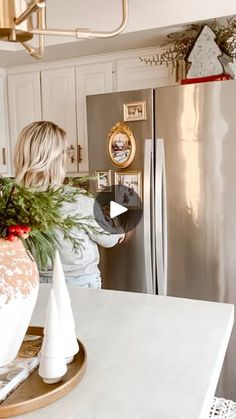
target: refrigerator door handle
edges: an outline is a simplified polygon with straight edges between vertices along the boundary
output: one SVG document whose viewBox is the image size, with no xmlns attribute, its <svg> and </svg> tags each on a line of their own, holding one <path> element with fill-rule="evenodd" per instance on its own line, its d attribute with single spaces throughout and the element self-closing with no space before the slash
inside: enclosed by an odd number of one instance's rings
<svg viewBox="0 0 236 419">
<path fill-rule="evenodd" d="M 158 295 L 167 295 L 167 226 L 166 203 L 166 187 L 165 170 L 164 147 L 164 143 L 163 139 L 156 139 L 156 156 L 155 179 L 155 225 L 156 247 L 156 261 L 157 277 Z"/>
<path fill-rule="evenodd" d="M 163 259 L 164 287 L 164 295 L 167 295 L 167 263 L 168 259 L 167 242 L 167 207 L 166 186 L 166 180 L 165 161 L 164 142 L 162 139 L 162 148 L 163 154 L 162 152 L 163 158 L 163 176 L 162 191 L 163 203 L 162 208 L 163 212 L 162 223 L 162 230 L 163 250 Z"/>
<path fill-rule="evenodd" d="M 152 174 L 152 162 L 153 156 L 152 152 L 153 148 L 153 140 L 147 139 L 145 141 L 144 160 L 143 196 L 143 212 L 144 234 L 144 253 L 145 263 L 146 285 L 146 289 L 147 293 L 155 293 L 155 288 L 153 278 L 153 257 L 151 225 L 152 214 L 151 211 L 151 196 Z"/>
</svg>

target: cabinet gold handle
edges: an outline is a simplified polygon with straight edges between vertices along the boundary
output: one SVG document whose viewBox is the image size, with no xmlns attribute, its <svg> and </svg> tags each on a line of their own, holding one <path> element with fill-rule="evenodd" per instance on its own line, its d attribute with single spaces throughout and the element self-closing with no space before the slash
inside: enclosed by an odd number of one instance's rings
<svg viewBox="0 0 236 419">
<path fill-rule="evenodd" d="M 78 146 L 78 163 L 81 163 L 82 161 L 82 148 L 79 144 Z"/>
<path fill-rule="evenodd" d="M 6 151 L 5 147 L 3 148 L 2 149 L 2 157 L 3 165 L 6 165 Z"/>
</svg>

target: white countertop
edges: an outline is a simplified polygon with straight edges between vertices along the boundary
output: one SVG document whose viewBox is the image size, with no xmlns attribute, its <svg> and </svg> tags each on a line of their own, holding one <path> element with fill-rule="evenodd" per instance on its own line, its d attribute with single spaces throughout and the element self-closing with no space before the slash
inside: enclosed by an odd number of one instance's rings
<svg viewBox="0 0 236 419">
<path fill-rule="evenodd" d="M 88 355 L 87 370 L 82 380 L 74 390 L 61 399 L 45 408 L 20 416 L 25 418 L 42 419 L 54 418 L 59 419 L 199 419 L 208 418 L 209 410 L 219 376 L 233 323 L 234 309 L 233 305 L 142 294 L 113 291 L 74 288 L 70 291 L 75 318 L 77 335 L 85 344 Z M 50 286 L 44 284 L 40 290 L 38 302 L 31 323 L 33 325 L 43 325 L 48 293 Z"/>
</svg>

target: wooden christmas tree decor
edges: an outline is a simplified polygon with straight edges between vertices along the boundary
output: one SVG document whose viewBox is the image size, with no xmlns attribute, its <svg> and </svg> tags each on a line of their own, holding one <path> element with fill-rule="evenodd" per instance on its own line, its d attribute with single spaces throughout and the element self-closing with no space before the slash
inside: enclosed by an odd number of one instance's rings
<svg viewBox="0 0 236 419">
<path fill-rule="evenodd" d="M 216 36 L 213 30 L 209 26 L 205 25 L 202 29 L 197 38 L 191 50 L 186 59 L 191 65 L 187 73 L 187 79 L 188 79 L 218 75 L 224 73 L 224 69 L 219 57 L 223 55 L 221 50 L 215 41 Z"/>
<path fill-rule="evenodd" d="M 53 288 L 57 305 L 59 315 L 59 319 L 62 330 L 63 338 L 63 343 L 64 355 L 67 363 L 72 362 L 75 354 L 79 351 L 79 347 L 75 332 L 75 324 L 72 311 L 70 297 L 67 288 L 63 269 L 58 251 L 56 251 L 53 269 Z"/>
<path fill-rule="evenodd" d="M 53 290 L 51 290 L 48 305 L 47 311 L 46 324 L 44 330 L 44 337 L 41 351 L 39 371 L 38 372 L 41 377 L 42 377 L 44 382 L 48 384 L 53 384 L 59 382 L 67 371 L 67 368 L 63 349 L 62 332 L 59 321 L 59 317 L 55 298 Z"/>
</svg>

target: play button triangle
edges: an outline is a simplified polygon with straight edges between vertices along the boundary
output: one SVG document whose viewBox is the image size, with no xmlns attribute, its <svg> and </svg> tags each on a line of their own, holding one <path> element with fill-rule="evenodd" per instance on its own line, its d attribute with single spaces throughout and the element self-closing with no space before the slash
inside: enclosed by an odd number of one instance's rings
<svg viewBox="0 0 236 419">
<path fill-rule="evenodd" d="M 129 210 L 125 207 L 113 201 L 110 201 L 110 217 L 113 218 L 119 215 L 120 215 L 125 212 Z"/>
</svg>

